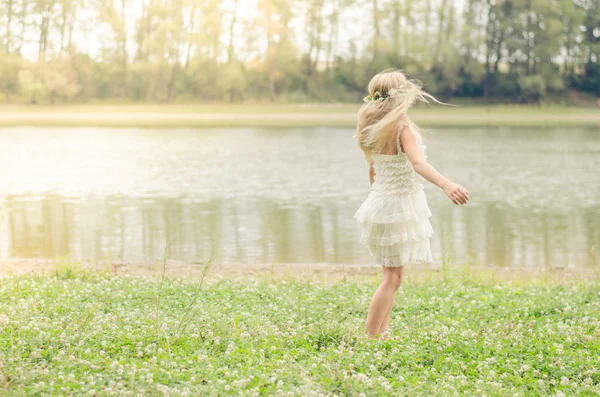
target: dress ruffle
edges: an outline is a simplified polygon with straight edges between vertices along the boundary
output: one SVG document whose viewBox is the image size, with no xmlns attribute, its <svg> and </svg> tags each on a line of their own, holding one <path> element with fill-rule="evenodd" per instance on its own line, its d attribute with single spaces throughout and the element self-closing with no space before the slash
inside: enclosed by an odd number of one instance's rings
<svg viewBox="0 0 600 397">
<path fill-rule="evenodd" d="M 373 190 L 356 212 L 354 217 L 361 226 L 360 243 L 368 247 L 370 253 L 381 265 L 391 267 L 409 265 L 423 265 L 433 263 L 429 238 L 435 233 L 429 220 L 431 213 L 423 190 L 419 189 L 410 194 L 394 195 L 383 194 Z"/>
<path fill-rule="evenodd" d="M 375 257 L 381 265 L 389 267 L 396 267 L 408 265 L 427 265 L 433 263 L 429 239 L 425 239 L 417 242 L 404 242 L 391 245 L 379 245 L 371 244 L 367 245 L 371 255 Z"/>
<path fill-rule="evenodd" d="M 399 195 L 385 195 L 373 190 L 357 210 L 353 217 L 360 223 L 375 223 L 379 224 L 388 223 L 412 221 L 420 221 L 426 219 L 432 215 L 427 204 L 425 193 L 421 188 L 412 193 Z"/>
<path fill-rule="evenodd" d="M 362 231 L 360 243 L 364 245 L 373 244 L 389 246 L 401 242 L 417 242 L 431 237 L 434 232 L 431 224 L 428 219 L 419 221 L 384 223 L 378 223 L 364 222 L 362 225 Z"/>
</svg>

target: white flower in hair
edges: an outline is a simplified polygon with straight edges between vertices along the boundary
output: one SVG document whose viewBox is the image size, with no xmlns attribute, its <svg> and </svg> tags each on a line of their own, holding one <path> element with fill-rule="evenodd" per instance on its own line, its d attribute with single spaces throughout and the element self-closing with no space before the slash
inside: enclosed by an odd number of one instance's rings
<svg viewBox="0 0 600 397">
<path fill-rule="evenodd" d="M 399 95 L 402 93 L 402 89 L 404 86 L 404 84 L 401 84 L 399 87 L 390 89 L 388 92 L 388 96 L 390 97 L 394 97 Z"/>
<path fill-rule="evenodd" d="M 382 102 L 388 98 L 393 97 L 400 95 L 401 95 L 404 84 L 401 84 L 399 87 L 388 90 L 388 92 L 383 94 L 378 91 L 375 91 L 372 96 L 371 94 L 362 99 L 366 103 L 378 102 Z"/>
</svg>

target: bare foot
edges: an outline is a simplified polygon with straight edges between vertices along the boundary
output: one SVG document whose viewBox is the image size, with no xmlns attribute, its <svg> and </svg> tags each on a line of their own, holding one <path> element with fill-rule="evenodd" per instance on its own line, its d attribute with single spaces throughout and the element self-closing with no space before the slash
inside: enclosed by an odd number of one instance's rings
<svg viewBox="0 0 600 397">
<path fill-rule="evenodd" d="M 378 334 L 379 335 L 378 340 L 380 340 L 384 341 L 389 339 L 390 337 L 390 332 L 389 328 L 385 330 Z"/>
</svg>

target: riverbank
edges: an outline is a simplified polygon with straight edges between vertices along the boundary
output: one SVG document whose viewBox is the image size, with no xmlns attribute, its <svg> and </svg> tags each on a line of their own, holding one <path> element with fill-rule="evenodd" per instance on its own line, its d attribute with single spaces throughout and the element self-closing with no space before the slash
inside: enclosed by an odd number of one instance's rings
<svg viewBox="0 0 600 397">
<path fill-rule="evenodd" d="M 354 127 L 356 123 L 356 113 L 360 104 L 274 105 L 269 103 L 260 105 L 134 105 L 22 106 L 0 105 L 0 126 L 110 127 L 173 128 L 239 127 Z M 600 127 L 600 113 L 599 109 L 551 106 L 540 107 L 508 105 L 480 106 L 419 106 L 410 111 L 416 122 L 425 127 L 576 127 L 595 128 Z"/>
<path fill-rule="evenodd" d="M 381 266 L 371 265 L 315 263 L 229 264 L 216 263 L 210 264 L 168 261 L 164 263 L 129 263 L 75 262 L 67 260 L 29 259 L 0 259 L 0 277 L 30 275 L 51 276 L 57 273 L 68 271 L 72 274 L 90 272 L 117 276 L 154 277 L 163 276 L 175 279 L 193 279 L 204 278 L 217 281 L 223 279 L 277 281 L 293 280 L 307 282 L 342 282 L 346 281 L 375 282 L 381 278 Z M 580 267 L 557 268 L 499 267 L 482 266 L 465 264 L 466 265 L 441 265 L 426 267 L 417 266 L 405 268 L 405 278 L 417 283 L 432 281 L 442 281 L 459 278 L 469 280 L 515 284 L 532 283 L 562 284 L 567 283 L 600 283 L 600 268 Z"/>
<path fill-rule="evenodd" d="M 590 395 L 600 393 L 600 373 L 598 369 L 600 322 L 597 317 L 600 288 L 598 282 L 573 281 L 557 283 L 531 282 L 526 278 L 517 283 L 478 278 L 474 273 L 445 273 L 449 278 L 432 278 L 416 283 L 411 272 L 399 291 L 390 324 L 391 336 L 388 340 L 368 340 L 362 333 L 369 302 L 376 287 L 376 280 L 338 280 L 334 282 L 313 282 L 309 279 L 295 278 L 180 278 L 117 275 L 64 266 L 48 274 L 10 276 L 0 281 L 0 394 L 15 395 L 207 395 L 369 395 L 555 395 Z"/>
</svg>

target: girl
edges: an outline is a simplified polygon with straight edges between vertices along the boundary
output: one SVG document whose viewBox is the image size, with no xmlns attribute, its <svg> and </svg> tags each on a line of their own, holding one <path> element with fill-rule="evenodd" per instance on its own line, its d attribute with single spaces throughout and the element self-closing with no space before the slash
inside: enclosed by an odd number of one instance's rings
<svg viewBox="0 0 600 397">
<path fill-rule="evenodd" d="M 431 214 L 419 175 L 442 189 L 455 205 L 466 204 L 469 198 L 467 190 L 449 180 L 438 172 L 426 161 L 425 148 L 418 127 L 408 118 L 407 111 L 418 100 L 425 102 L 429 99 L 437 103 L 442 103 L 422 90 L 419 81 L 409 79 L 399 70 L 386 70 L 374 76 L 368 86 L 369 95 L 363 99 L 365 103 L 359 110 L 356 138 L 366 157 L 370 170 L 371 192 L 354 215 L 362 230 L 360 243 L 367 246 L 370 253 L 382 266 L 383 273 L 382 280 L 371 301 L 367 318 L 365 332 L 370 337 L 379 336 L 383 338 L 389 336 L 389 320 L 396 293 L 401 284 L 404 266 L 428 264 L 432 262 L 429 238 L 434 233 L 428 218 Z"/>
</svg>

